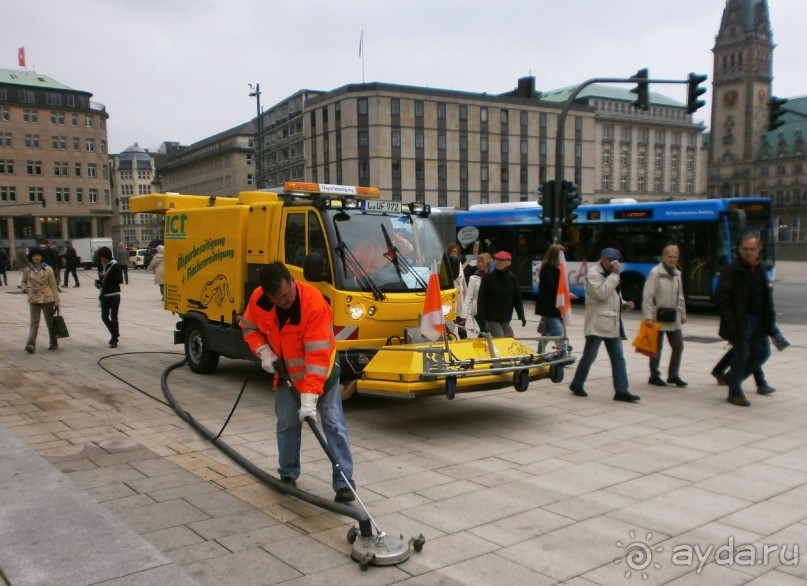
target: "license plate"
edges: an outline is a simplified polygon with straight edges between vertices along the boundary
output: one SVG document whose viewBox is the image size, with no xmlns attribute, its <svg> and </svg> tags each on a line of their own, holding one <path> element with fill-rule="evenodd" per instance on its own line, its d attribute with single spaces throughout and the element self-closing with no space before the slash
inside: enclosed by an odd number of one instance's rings
<svg viewBox="0 0 807 586">
<path fill-rule="evenodd" d="M 385 200 L 364 200 L 364 209 L 367 211 L 376 211 L 385 212 L 400 213 L 402 209 L 401 202 Z"/>
</svg>

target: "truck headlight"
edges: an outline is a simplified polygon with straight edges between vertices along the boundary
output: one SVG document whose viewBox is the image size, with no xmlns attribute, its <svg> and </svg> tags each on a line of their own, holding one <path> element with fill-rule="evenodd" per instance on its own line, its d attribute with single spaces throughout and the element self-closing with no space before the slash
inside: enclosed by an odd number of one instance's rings
<svg viewBox="0 0 807 586">
<path fill-rule="evenodd" d="M 442 304 L 442 311 L 444 316 L 446 316 L 450 314 L 452 308 L 452 304 L 450 300 L 444 300 Z"/>
<path fill-rule="evenodd" d="M 348 307 L 348 311 L 351 318 L 355 320 L 358 320 L 364 317 L 365 313 L 365 307 L 360 303 L 353 303 Z"/>
</svg>

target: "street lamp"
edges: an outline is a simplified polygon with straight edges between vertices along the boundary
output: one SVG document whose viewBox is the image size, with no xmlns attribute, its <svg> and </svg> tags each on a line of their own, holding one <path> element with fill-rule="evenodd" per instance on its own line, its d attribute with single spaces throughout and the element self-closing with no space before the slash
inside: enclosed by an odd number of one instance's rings
<svg viewBox="0 0 807 586">
<path fill-rule="evenodd" d="M 248 96 L 256 98 L 257 117 L 256 118 L 256 138 L 255 151 L 256 155 L 255 172 L 255 181 L 256 189 L 260 189 L 262 186 L 263 173 L 262 154 L 262 140 L 263 128 L 261 107 L 260 98 L 260 84 L 253 85 L 248 83 L 249 88 L 253 91 Z"/>
</svg>

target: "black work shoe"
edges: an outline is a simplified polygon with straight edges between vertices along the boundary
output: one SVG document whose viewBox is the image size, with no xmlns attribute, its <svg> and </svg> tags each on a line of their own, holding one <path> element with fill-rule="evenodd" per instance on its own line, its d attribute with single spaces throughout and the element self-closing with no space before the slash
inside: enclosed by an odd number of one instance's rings
<svg viewBox="0 0 807 586">
<path fill-rule="evenodd" d="M 34 346 L 30 345 L 26 345 L 25 347 L 25 351 L 30 354 L 34 353 L 35 351 L 35 350 Z"/>
<path fill-rule="evenodd" d="M 50 350 L 54 350 L 58 349 L 58 343 L 54 342 L 50 344 L 48 349 Z"/>
<path fill-rule="evenodd" d="M 616 393 L 614 397 L 615 402 L 616 401 L 629 402 L 634 403 L 640 401 L 640 396 L 636 395 L 627 392 L 625 393 Z"/>
<path fill-rule="evenodd" d="M 579 386 L 575 384 L 570 384 L 569 388 L 574 395 L 580 397 L 588 397 L 588 393 L 586 392 L 582 386 Z"/>
<path fill-rule="evenodd" d="M 776 392 L 776 388 L 772 387 L 765 383 L 757 387 L 757 393 L 761 395 L 770 395 Z"/>
<path fill-rule="evenodd" d="M 680 378 L 679 376 L 674 376 L 676 377 L 670 377 L 666 380 L 668 384 L 673 384 L 679 387 L 687 387 L 688 383 Z"/>
<path fill-rule="evenodd" d="M 294 488 L 296 488 L 296 481 L 294 478 L 290 477 L 281 477 L 281 481 L 286 484 Z"/>
<path fill-rule="evenodd" d="M 345 487 L 337 489 L 335 496 L 334 501 L 338 503 L 349 503 L 355 501 L 355 496 L 353 492 L 350 488 Z"/>
<path fill-rule="evenodd" d="M 718 385 L 724 386 L 728 386 L 728 382 L 727 382 L 725 374 L 718 371 L 713 370 L 711 373 L 713 377 L 717 380 Z"/>
<path fill-rule="evenodd" d="M 112 348 L 117 348 L 117 343 L 116 341 L 112 341 L 109 343 L 109 347 Z"/>
<path fill-rule="evenodd" d="M 744 407 L 749 407 L 751 404 L 749 400 L 743 395 L 730 395 L 727 400 L 731 404 Z"/>
<path fill-rule="evenodd" d="M 660 386 L 667 386 L 667 383 L 659 376 L 652 376 L 648 381 L 648 383 L 653 385 Z"/>
</svg>

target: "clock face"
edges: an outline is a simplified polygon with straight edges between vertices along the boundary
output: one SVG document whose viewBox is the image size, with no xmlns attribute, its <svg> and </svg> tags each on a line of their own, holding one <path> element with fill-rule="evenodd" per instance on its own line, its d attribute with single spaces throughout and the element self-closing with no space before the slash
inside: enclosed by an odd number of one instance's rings
<svg viewBox="0 0 807 586">
<path fill-rule="evenodd" d="M 725 107 L 729 108 L 733 108 L 737 105 L 738 97 L 738 93 L 734 90 L 728 90 L 723 96 L 723 103 Z"/>
</svg>

